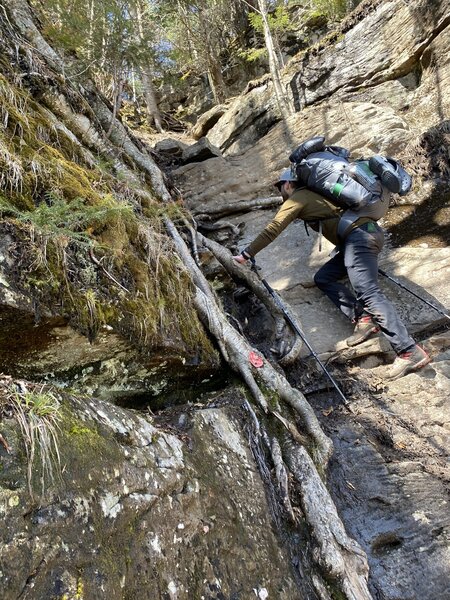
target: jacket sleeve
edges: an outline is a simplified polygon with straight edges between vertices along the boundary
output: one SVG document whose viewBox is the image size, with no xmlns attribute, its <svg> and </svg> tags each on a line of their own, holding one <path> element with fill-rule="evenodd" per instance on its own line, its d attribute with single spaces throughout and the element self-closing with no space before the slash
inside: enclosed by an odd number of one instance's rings
<svg viewBox="0 0 450 600">
<path fill-rule="evenodd" d="M 290 198 L 285 201 L 273 219 L 259 234 L 244 251 L 252 257 L 254 256 L 279 236 L 280 234 L 292 221 L 301 216 L 302 210 L 304 207 L 304 203 L 297 199 Z"/>
</svg>

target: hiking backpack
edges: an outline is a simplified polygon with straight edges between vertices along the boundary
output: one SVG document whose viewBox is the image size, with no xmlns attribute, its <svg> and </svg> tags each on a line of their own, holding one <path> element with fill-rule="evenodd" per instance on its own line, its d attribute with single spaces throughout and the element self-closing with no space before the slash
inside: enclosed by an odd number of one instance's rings
<svg viewBox="0 0 450 600">
<path fill-rule="evenodd" d="M 306 140 L 288 157 L 300 183 L 330 200 L 334 204 L 344 209 L 338 227 L 338 236 L 343 239 L 351 224 L 361 217 L 368 217 L 378 221 L 386 214 L 389 204 L 389 192 L 397 193 L 402 196 L 408 193 L 412 184 L 412 179 L 399 163 L 392 158 L 376 155 L 367 160 L 348 161 L 350 153 L 347 149 L 337 146 L 326 146 L 324 142 L 325 138 L 321 136 Z"/>
</svg>

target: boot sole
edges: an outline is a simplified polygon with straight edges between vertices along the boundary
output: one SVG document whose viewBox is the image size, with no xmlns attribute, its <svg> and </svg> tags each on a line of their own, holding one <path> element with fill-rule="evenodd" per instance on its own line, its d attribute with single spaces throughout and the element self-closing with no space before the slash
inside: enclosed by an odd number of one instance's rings
<svg viewBox="0 0 450 600">
<path fill-rule="evenodd" d="M 353 347 L 367 340 L 370 336 L 379 332 L 381 330 L 377 327 L 374 327 L 359 338 L 358 337 L 357 341 L 354 340 L 350 342 L 347 339 L 346 342 L 348 347 Z"/>
<path fill-rule="evenodd" d="M 406 375 L 414 372 L 420 369 L 425 366 L 431 362 L 431 357 L 428 356 L 423 358 L 420 362 L 416 364 L 406 368 L 403 372 L 391 378 L 387 377 L 390 381 L 394 381 Z"/>
</svg>

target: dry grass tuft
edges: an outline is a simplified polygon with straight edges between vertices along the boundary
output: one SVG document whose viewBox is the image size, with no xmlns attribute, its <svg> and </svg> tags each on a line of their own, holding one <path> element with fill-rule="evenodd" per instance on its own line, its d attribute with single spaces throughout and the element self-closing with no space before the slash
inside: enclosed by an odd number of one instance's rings
<svg viewBox="0 0 450 600">
<path fill-rule="evenodd" d="M 50 391 L 44 386 L 27 389 L 23 382 L 16 385 L 11 385 L 8 397 L 8 403 L 13 416 L 19 424 L 23 439 L 27 461 L 27 477 L 29 492 L 33 500 L 36 496 L 35 481 L 39 481 L 39 496 L 44 497 L 48 488 L 61 479 L 61 466 L 58 437 L 61 419 L 60 402 L 54 393 Z"/>
</svg>

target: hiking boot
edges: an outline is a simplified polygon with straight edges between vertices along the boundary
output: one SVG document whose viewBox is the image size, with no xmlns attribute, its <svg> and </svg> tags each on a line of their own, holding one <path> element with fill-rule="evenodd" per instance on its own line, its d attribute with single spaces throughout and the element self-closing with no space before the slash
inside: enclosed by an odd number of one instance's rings
<svg viewBox="0 0 450 600">
<path fill-rule="evenodd" d="M 373 333 L 377 333 L 379 331 L 379 327 L 373 322 L 370 315 L 364 315 L 357 320 L 354 332 L 346 341 L 347 345 L 350 347 L 357 345 L 361 343 L 370 337 Z"/>
<path fill-rule="evenodd" d="M 391 368 L 386 376 L 387 379 L 394 380 L 399 378 L 409 373 L 417 370 L 423 367 L 431 361 L 430 357 L 424 349 L 417 345 L 416 345 L 410 350 L 404 351 L 397 356 Z"/>
</svg>

